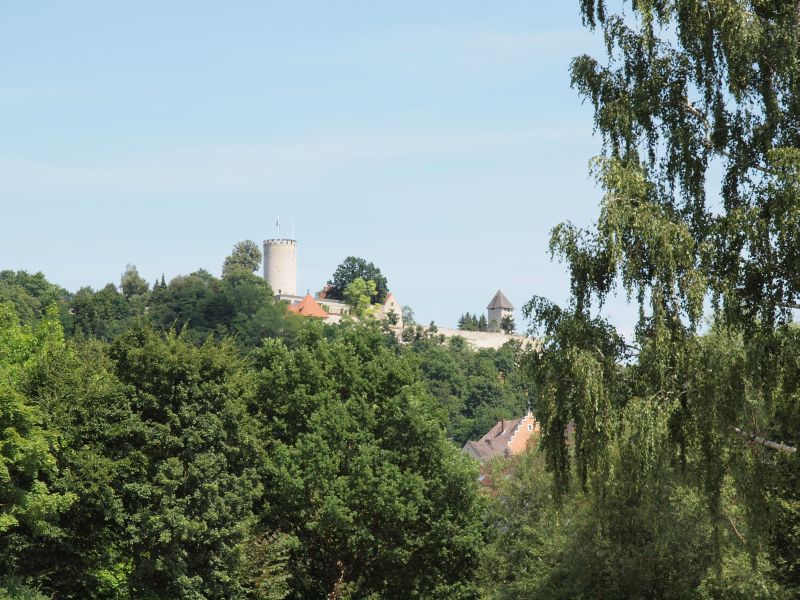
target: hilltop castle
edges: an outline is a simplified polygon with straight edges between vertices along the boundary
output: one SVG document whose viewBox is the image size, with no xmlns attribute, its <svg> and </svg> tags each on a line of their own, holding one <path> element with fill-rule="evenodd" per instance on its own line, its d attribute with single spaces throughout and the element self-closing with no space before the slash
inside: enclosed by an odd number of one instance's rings
<svg viewBox="0 0 800 600">
<path fill-rule="evenodd" d="M 327 322 L 335 323 L 340 321 L 343 315 L 348 314 L 350 307 L 344 302 L 319 295 L 315 297 L 310 294 L 299 296 L 296 289 L 297 273 L 297 263 L 296 259 L 297 241 L 292 239 L 280 238 L 263 240 L 263 276 L 274 292 L 276 300 L 289 302 L 289 310 L 303 316 L 322 318 Z M 396 315 L 396 327 L 402 330 L 402 307 L 392 293 L 388 293 L 383 305 L 377 307 L 374 316 L 379 319 L 385 319 L 391 312 Z"/>
<path fill-rule="evenodd" d="M 276 300 L 289 302 L 289 310 L 303 316 L 320 318 L 332 323 L 339 322 L 342 316 L 348 314 L 350 307 L 342 301 L 326 298 L 324 294 L 314 297 L 310 293 L 303 296 L 297 295 L 297 243 L 295 239 L 281 238 L 263 240 L 263 276 L 274 292 Z M 498 348 L 510 339 L 517 339 L 529 342 L 527 337 L 500 333 L 499 326 L 505 316 L 512 315 L 514 307 L 502 291 L 498 290 L 487 307 L 487 317 L 490 327 L 490 331 L 467 331 L 438 327 L 438 333 L 447 337 L 460 336 L 474 347 Z M 379 319 L 384 319 L 393 314 L 396 321 L 393 327 L 399 331 L 403 329 L 402 307 L 393 294 L 389 292 L 383 305 L 377 307 L 374 316 Z"/>
</svg>

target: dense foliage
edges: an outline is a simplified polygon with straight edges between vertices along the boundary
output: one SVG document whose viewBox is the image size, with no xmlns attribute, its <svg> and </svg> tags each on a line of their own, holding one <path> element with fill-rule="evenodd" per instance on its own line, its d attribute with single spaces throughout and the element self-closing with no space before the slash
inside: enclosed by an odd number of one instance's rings
<svg viewBox="0 0 800 600">
<path fill-rule="evenodd" d="M 344 326 L 333 332 L 319 327 L 304 329 L 294 351 L 277 341 L 265 344 L 255 357 L 259 372 L 255 412 L 261 418 L 269 455 L 280 457 L 265 476 L 267 501 L 274 509 L 265 519 L 267 528 L 293 532 L 301 542 L 302 552 L 292 567 L 298 598 L 322 597 L 335 587 L 343 597 L 388 597 L 469 598 L 476 593 L 468 575 L 476 565 L 482 535 L 479 506 L 475 494 L 476 469 L 445 439 L 436 406 L 417 377 L 416 365 L 375 328 L 364 331 L 360 326 Z"/>
<path fill-rule="evenodd" d="M 366 282 L 374 282 L 375 286 L 374 290 L 370 290 L 370 304 L 382 304 L 385 300 L 389 290 L 387 280 L 378 267 L 362 258 L 349 256 L 337 267 L 325 290 L 326 296 L 332 299 L 345 300 L 345 292 L 350 284 L 359 278 Z"/>
<path fill-rule="evenodd" d="M 496 414 L 508 419 L 529 402 L 527 385 L 517 376 L 520 348 L 474 352 L 457 339 L 447 343 L 428 334 L 405 346 L 374 320 L 331 326 L 289 315 L 249 269 L 232 269 L 220 280 L 203 271 L 149 287 L 130 264 L 117 285 L 71 294 L 38 276 L 4 271 L 0 323 L 0 597 L 41 598 L 319 598 L 374 597 L 475 598 L 480 594 L 475 578 L 484 538 L 483 505 L 477 492 L 477 468 L 448 438 L 477 436 Z"/>
<path fill-rule="evenodd" d="M 592 165 L 605 194 L 597 222 L 584 230 L 566 222 L 554 230 L 550 248 L 569 265 L 572 282 L 571 304 L 563 309 L 537 297 L 525 307 L 544 337 L 542 353 L 532 357 L 531 368 L 540 393 L 535 411 L 543 426 L 544 466 L 554 474 L 553 501 L 532 516 L 513 512 L 513 503 L 504 503 L 498 519 L 520 518 L 523 537 L 499 536 L 500 555 L 519 568 L 504 575 L 498 598 L 521 588 L 532 597 L 633 598 L 788 598 L 800 596 L 800 563 L 798 559 L 800 417 L 798 363 L 800 331 L 792 322 L 800 287 L 800 186 L 799 17 L 797 2 L 676 0 L 623 3 L 613 12 L 603 0 L 581 1 L 585 24 L 602 31 L 608 54 L 603 59 L 581 56 L 572 63 L 572 83 L 595 108 L 595 126 L 603 141 L 603 153 Z M 639 320 L 631 339 L 626 340 L 598 315 L 598 307 L 619 284 L 639 308 Z M 508 495 L 533 494 L 533 483 Z M 704 331 L 701 318 L 710 309 L 710 325 Z M 536 565 L 540 572 L 521 575 L 519 570 Z M 540 540 L 550 535 L 555 547 Z"/>
</svg>

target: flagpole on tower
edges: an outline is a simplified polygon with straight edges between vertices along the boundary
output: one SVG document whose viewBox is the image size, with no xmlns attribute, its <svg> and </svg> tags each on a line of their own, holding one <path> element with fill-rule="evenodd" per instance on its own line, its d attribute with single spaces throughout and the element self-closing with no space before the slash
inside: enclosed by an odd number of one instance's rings
<svg viewBox="0 0 800 600">
<path fill-rule="evenodd" d="M 279 218 L 277 221 L 276 219 L 277 237 L 279 239 L 281 238 L 280 229 Z"/>
</svg>

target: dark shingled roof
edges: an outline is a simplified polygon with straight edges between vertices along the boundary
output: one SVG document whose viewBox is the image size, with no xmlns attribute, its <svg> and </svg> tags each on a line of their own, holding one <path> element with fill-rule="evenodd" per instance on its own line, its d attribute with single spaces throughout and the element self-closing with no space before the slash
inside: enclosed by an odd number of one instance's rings
<svg viewBox="0 0 800 600">
<path fill-rule="evenodd" d="M 497 423 L 479 440 L 475 441 L 467 441 L 461 450 L 479 460 L 483 461 L 499 455 L 505 456 L 507 451 L 509 442 L 516 432 L 516 428 L 523 419 L 523 418 L 504 420 Z"/>
<path fill-rule="evenodd" d="M 498 288 L 498 290 L 487 307 L 487 309 L 497 309 L 497 308 L 514 310 L 514 307 L 504 294 Z"/>
</svg>

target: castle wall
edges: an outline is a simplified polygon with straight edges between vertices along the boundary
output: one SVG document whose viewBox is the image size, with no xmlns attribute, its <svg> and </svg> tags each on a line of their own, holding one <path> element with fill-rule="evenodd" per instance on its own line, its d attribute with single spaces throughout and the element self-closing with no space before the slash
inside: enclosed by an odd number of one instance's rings
<svg viewBox="0 0 800 600">
<path fill-rule="evenodd" d="M 264 278 L 276 295 L 283 295 L 296 296 L 296 241 L 288 239 L 271 239 L 263 241 L 263 268 Z"/>
<path fill-rule="evenodd" d="M 517 335 L 508 335 L 498 332 L 468 331 L 442 327 L 437 327 L 437 334 L 443 335 L 448 338 L 456 336 L 462 337 L 471 346 L 476 349 L 489 348 L 498 349 L 511 340 L 516 340 L 521 342 L 525 346 L 531 345 L 538 346 L 538 341 L 528 337 Z"/>
</svg>

